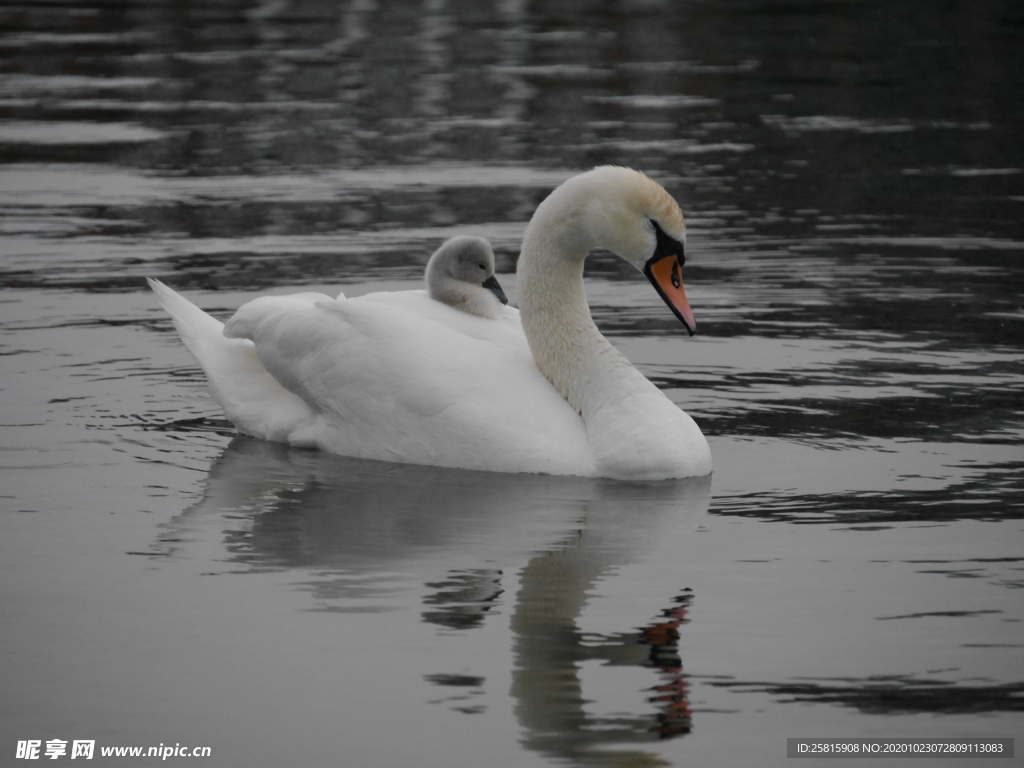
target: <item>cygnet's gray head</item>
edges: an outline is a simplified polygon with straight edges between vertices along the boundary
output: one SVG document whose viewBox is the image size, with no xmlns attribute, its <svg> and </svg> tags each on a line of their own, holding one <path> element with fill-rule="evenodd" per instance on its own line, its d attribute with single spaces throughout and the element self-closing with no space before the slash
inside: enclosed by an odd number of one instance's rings
<svg viewBox="0 0 1024 768">
<path fill-rule="evenodd" d="M 507 298 L 494 275 L 494 256 L 489 242 L 483 238 L 471 236 L 457 236 L 446 241 L 431 257 L 426 268 L 427 291 L 431 298 L 471 314 L 493 318 L 500 316 L 502 304 L 507 304 Z"/>
</svg>

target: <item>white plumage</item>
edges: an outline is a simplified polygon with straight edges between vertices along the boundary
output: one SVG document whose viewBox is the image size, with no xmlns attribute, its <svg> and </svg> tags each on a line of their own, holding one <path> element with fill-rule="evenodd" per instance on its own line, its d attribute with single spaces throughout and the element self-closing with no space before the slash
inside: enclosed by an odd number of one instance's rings
<svg viewBox="0 0 1024 768">
<path fill-rule="evenodd" d="M 683 238 L 682 214 L 666 191 L 643 175 L 623 168 L 599 168 L 569 180 L 542 203 L 527 230 L 518 269 L 521 312 L 502 306 L 496 317 L 477 317 L 432 299 L 423 291 L 376 293 L 352 299 L 311 293 L 259 298 L 242 306 L 225 326 L 156 280 L 149 282 L 209 379 L 213 396 L 240 430 L 252 436 L 364 458 L 468 469 L 645 479 L 707 475 L 711 470 L 710 449 L 696 424 L 644 377 L 597 331 L 583 296 L 582 263 L 590 248 L 616 246 L 615 252 L 640 268 L 657 250 L 648 216 L 677 241 Z"/>
</svg>

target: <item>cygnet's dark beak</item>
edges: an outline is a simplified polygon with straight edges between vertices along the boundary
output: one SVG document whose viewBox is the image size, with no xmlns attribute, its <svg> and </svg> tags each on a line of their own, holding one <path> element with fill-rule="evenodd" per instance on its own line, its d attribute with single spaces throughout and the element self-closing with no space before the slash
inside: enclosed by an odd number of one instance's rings
<svg viewBox="0 0 1024 768">
<path fill-rule="evenodd" d="M 508 300 L 506 295 L 497 280 L 495 276 L 492 276 L 482 283 L 482 286 L 488 289 L 495 294 L 502 304 L 508 304 Z"/>
</svg>

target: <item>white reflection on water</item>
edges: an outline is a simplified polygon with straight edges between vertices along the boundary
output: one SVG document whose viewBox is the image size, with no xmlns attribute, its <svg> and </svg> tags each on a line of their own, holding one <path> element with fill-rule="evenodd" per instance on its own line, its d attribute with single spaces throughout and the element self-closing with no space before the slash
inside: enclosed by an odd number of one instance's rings
<svg viewBox="0 0 1024 768">
<path fill-rule="evenodd" d="M 93 144 L 107 146 L 112 144 L 156 141 L 164 137 L 165 133 L 140 125 L 124 123 L 49 122 L 33 121 L 5 121 L 0 124 L 0 144 L 69 145 L 84 145 Z"/>
<path fill-rule="evenodd" d="M 203 500 L 170 523 L 172 529 L 189 528 L 189 521 L 229 510 L 245 515 L 245 541 L 232 550 L 233 561 L 288 567 L 339 567 L 345 570 L 385 570 L 442 557 L 445 549 L 456 548 L 470 559 L 486 560 L 520 556 L 553 545 L 580 526 L 587 528 L 593 558 L 608 554 L 612 560 L 629 560 L 629 553 L 641 553 L 664 534 L 663 527 L 694 526 L 709 504 L 710 480 L 628 484 L 584 478 L 473 472 L 351 459 L 238 437 L 210 469 Z M 269 532 L 282 515 L 287 517 L 289 536 Z"/>
<path fill-rule="evenodd" d="M 312 595 L 316 610 L 340 614 L 352 622 L 367 614 L 414 608 L 418 591 L 424 620 L 452 632 L 473 629 L 502 610 L 511 617 L 512 659 L 490 652 L 476 656 L 473 675 L 448 671 L 426 672 L 424 679 L 444 687 L 479 689 L 501 668 L 512 667 L 511 694 L 528 749 L 599 765 L 655 758 L 621 746 L 687 734 L 691 716 L 677 643 L 691 593 L 643 595 L 643 583 L 627 588 L 639 602 L 659 601 L 663 607 L 641 630 L 622 615 L 619 632 L 608 634 L 583 633 L 576 621 L 595 587 L 627 565 L 683 550 L 680 538 L 690 535 L 710 502 L 710 478 L 629 484 L 597 479 L 472 472 L 349 459 L 238 437 L 211 467 L 202 500 L 171 521 L 153 555 L 188 558 L 197 545 L 206 549 L 223 536 L 223 554 L 211 557 L 256 571 L 282 569 Z M 637 689 L 633 710 L 601 715 L 589 713 L 580 678 L 583 663 L 649 668 L 648 693 Z M 472 715 L 486 710 L 469 695 L 442 697 L 457 711 Z M 516 591 L 502 599 L 505 569 L 522 564 Z M 619 746 L 619 751 L 593 751 L 597 745 Z"/>
</svg>

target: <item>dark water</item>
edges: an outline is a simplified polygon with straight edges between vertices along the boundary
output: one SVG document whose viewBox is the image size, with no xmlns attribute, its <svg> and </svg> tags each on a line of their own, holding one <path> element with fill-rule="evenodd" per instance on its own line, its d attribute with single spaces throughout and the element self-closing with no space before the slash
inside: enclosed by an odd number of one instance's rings
<svg viewBox="0 0 1024 768">
<path fill-rule="evenodd" d="M 209 765 L 785 765 L 786 737 L 1024 736 L 1024 450 L 1024 270 L 1024 10 L 1015 2 L 524 2 L 306 2 L 0 4 L 0 444 L 4 479 L 0 488 L 0 749 L 9 761 L 19 739 L 95 739 L 100 746 L 210 745 Z M 588 261 L 588 291 L 597 325 L 708 434 L 716 464 L 713 480 L 633 486 L 594 480 L 494 475 L 375 464 L 283 448 L 235 437 L 142 278 L 159 277 L 222 317 L 257 292 L 344 286 L 346 294 L 417 287 L 428 255 L 451 233 L 481 233 L 494 243 L 500 273 L 513 273 L 521 234 L 537 202 L 570 174 L 607 162 L 646 170 L 676 195 L 688 219 L 687 287 L 701 331 L 689 340 L 641 276 L 607 253 Z M 514 301 L 514 274 L 501 275 Z"/>
</svg>

